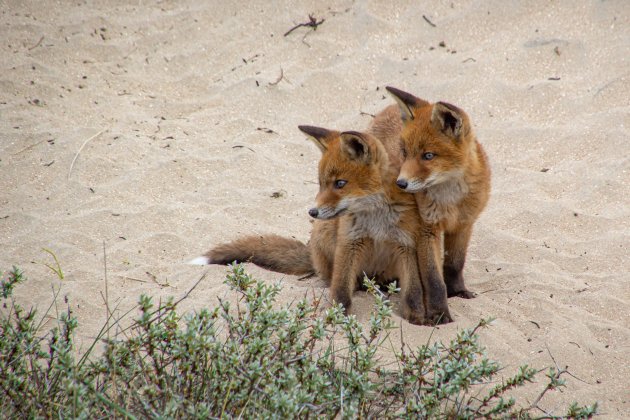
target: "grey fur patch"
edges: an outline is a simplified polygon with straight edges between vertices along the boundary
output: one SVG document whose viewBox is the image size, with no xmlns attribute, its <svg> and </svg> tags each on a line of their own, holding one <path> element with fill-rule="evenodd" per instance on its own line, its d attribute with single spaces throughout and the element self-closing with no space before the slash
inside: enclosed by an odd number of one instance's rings
<svg viewBox="0 0 630 420">
<path fill-rule="evenodd" d="M 400 214 L 404 209 L 395 207 L 389 204 L 386 199 L 384 194 L 376 194 L 354 199 L 353 199 L 349 207 L 353 214 L 354 221 L 353 225 L 348 234 L 351 239 L 357 239 L 368 236 L 378 242 L 390 241 L 411 247 L 415 247 L 414 241 L 411 235 L 403 230 L 397 225 L 400 220 Z"/>
<path fill-rule="evenodd" d="M 328 206 L 317 207 L 318 211 L 317 219 L 326 220 L 336 217 L 346 210 L 348 209 L 348 203 L 345 199 L 340 201 L 336 207 L 332 207 Z"/>
</svg>

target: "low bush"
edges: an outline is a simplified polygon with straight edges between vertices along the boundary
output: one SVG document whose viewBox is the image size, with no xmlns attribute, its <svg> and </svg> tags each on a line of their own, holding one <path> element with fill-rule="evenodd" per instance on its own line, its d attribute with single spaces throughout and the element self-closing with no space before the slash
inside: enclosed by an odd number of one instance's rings
<svg viewBox="0 0 630 420">
<path fill-rule="evenodd" d="M 240 266 L 232 266 L 225 282 L 237 296 L 233 303 L 219 299 L 215 309 L 205 309 L 181 316 L 173 299 L 157 305 L 147 295 L 139 298 L 139 316 L 128 329 L 109 339 L 105 338 L 111 326 L 109 321 L 86 353 L 77 356 L 74 341 L 77 321 L 69 308 L 58 317 L 58 326 L 44 335 L 39 333 L 43 317 L 38 317 L 35 309 L 24 310 L 12 297 L 14 287 L 25 280 L 21 271 L 15 268 L 5 275 L 1 285 L 3 308 L 0 315 L 0 390 L 5 396 L 0 399 L 0 413 L 5 417 L 89 418 L 116 417 L 139 418 L 220 418 L 224 417 L 301 418 L 317 417 L 340 418 L 374 417 L 453 418 L 552 418 L 537 407 L 547 391 L 563 387 L 562 372 L 552 368 L 547 373 L 548 381 L 533 404 L 522 406 L 509 396 L 510 391 L 532 380 L 539 371 L 523 365 L 512 377 L 498 379 L 499 365 L 488 359 L 478 341 L 477 331 L 489 323 L 483 320 L 473 329 L 460 331 L 449 344 L 435 343 L 412 350 L 403 345 L 395 350 L 388 337 L 393 327 L 391 303 L 369 280 L 365 283 L 376 303 L 367 325 L 360 324 L 354 316 L 345 316 L 340 306 L 320 311 L 317 299 L 305 300 L 282 307 L 275 300 L 282 288 L 255 280 Z M 559 417 L 586 418 L 595 414 L 598 405 L 584 406 L 573 404 Z M 394 352 L 386 358 L 396 362 L 385 365 L 381 359 L 384 351 Z M 104 343 L 104 349 L 95 350 L 98 343 Z"/>
</svg>

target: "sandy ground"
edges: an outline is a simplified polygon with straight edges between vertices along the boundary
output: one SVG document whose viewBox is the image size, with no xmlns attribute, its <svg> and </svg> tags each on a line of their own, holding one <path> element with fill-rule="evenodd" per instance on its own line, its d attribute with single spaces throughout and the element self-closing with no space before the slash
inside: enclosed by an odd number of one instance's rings
<svg viewBox="0 0 630 420">
<path fill-rule="evenodd" d="M 307 241 L 311 227 L 307 212 L 316 192 L 318 150 L 295 128 L 300 123 L 343 129 L 365 129 L 372 115 L 393 101 L 383 91 L 390 84 L 432 101 L 446 100 L 468 111 L 493 166 L 493 198 L 476 226 L 465 272 L 469 287 L 480 294 L 475 300 L 450 299 L 449 303 L 456 322 L 439 328 L 432 337 L 445 340 L 484 317 L 496 317 L 493 327 L 481 333 L 484 346 L 512 373 L 521 362 L 540 368 L 553 364 L 549 352 L 578 379 L 568 377 L 568 387 L 542 404 L 551 411 L 574 401 L 599 401 L 605 419 L 630 417 L 630 112 L 630 4 L 626 1 L 479 1 L 397 2 L 357 1 L 287 2 L 107 1 L 0 1 L 0 270 L 20 266 L 31 280 L 16 292 L 21 302 L 47 308 L 57 287 L 69 301 L 82 326 L 79 341 L 84 347 L 105 321 L 104 280 L 107 271 L 109 304 L 121 313 L 133 306 L 140 294 L 181 297 L 205 271 L 207 276 L 183 304 L 187 310 L 213 304 L 225 291 L 223 266 L 197 267 L 183 264 L 213 245 L 248 233 L 279 233 Z M 323 289 L 321 280 L 300 281 L 250 266 L 249 271 L 265 281 L 284 281 L 281 304 Z M 426 342 L 432 329 L 403 323 L 405 338 L 412 346 Z M 356 315 L 368 319 L 372 299 L 360 292 L 354 297 Z M 283 36 L 295 24 L 308 21 L 309 13 L 324 21 L 316 31 L 303 27 Z M 46 265 L 54 262 L 44 248 L 55 253 L 66 276 L 62 281 Z"/>
</svg>

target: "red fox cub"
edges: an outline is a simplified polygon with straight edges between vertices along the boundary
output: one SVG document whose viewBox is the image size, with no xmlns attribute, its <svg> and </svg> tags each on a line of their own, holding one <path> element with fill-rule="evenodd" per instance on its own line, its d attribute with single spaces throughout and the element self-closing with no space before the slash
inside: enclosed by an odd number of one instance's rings
<svg viewBox="0 0 630 420">
<path fill-rule="evenodd" d="M 382 141 L 388 152 L 392 166 L 398 168 L 399 174 L 396 183 L 401 190 L 414 195 L 423 224 L 420 234 L 421 240 L 417 245 L 420 274 L 423 280 L 428 316 L 446 306 L 446 297 L 474 298 L 474 294 L 465 287 L 463 273 L 466 254 L 474 223 L 489 199 L 491 174 L 486 154 L 473 132 L 469 118 L 463 110 L 444 102 L 431 103 L 392 87 L 386 87 L 399 104 L 385 109 L 375 117 L 370 131 Z M 442 263 L 441 242 L 441 233 L 444 233 L 444 254 Z"/>
<path fill-rule="evenodd" d="M 380 280 L 398 279 L 401 287 L 402 316 L 414 324 L 422 324 L 426 322 L 422 286 L 419 274 L 416 252 L 421 226 L 414 198 L 396 186 L 397 171 L 390 165 L 387 153 L 380 141 L 368 133 L 334 131 L 310 126 L 299 126 L 300 130 L 309 135 L 323 153 L 319 165 L 319 191 L 316 197 L 316 206 L 308 211 L 315 220 L 309 244 L 273 235 L 258 237 L 251 236 L 213 248 L 194 263 L 227 264 L 236 261 L 247 261 L 271 270 L 291 274 L 308 274 L 314 271 L 329 284 L 333 300 L 343 305 L 347 311 L 350 307 L 352 295 L 364 273 Z M 451 319 L 446 306 L 444 316 Z"/>
</svg>

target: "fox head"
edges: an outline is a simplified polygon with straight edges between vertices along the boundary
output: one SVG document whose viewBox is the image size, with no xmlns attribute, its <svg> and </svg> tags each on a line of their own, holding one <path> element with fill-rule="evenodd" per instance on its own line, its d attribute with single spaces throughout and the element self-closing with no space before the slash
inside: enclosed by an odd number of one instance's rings
<svg viewBox="0 0 630 420">
<path fill-rule="evenodd" d="M 300 130 L 309 136 L 322 152 L 322 157 L 319 163 L 319 191 L 316 197 L 316 206 L 310 209 L 309 213 L 313 218 L 322 219 L 330 219 L 338 216 L 348 211 L 353 212 L 359 211 L 369 205 L 370 199 L 383 191 L 382 172 L 388 165 L 386 154 L 380 142 L 368 134 L 351 131 L 342 132 L 309 126 L 299 126 Z"/>
<path fill-rule="evenodd" d="M 392 87 L 385 87 L 399 104 L 403 123 L 400 144 L 403 162 L 396 183 L 402 190 L 412 193 L 426 190 L 434 186 L 462 177 L 465 163 L 474 144 L 469 119 L 465 112 L 457 107 L 445 102 L 439 102 L 432 104 L 424 100 Z"/>
</svg>

